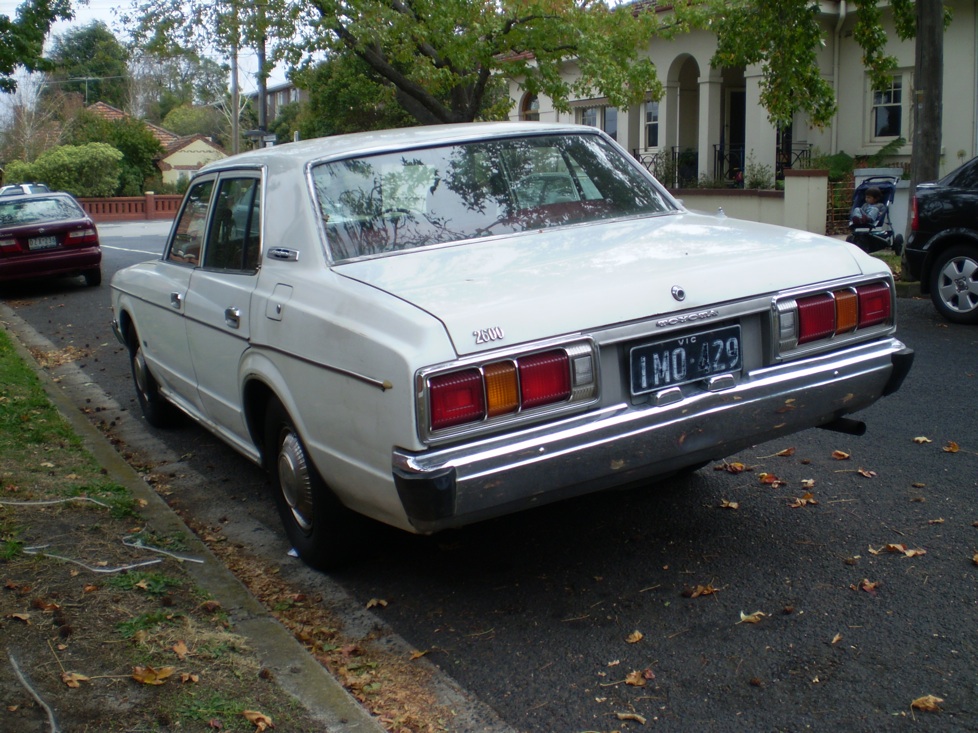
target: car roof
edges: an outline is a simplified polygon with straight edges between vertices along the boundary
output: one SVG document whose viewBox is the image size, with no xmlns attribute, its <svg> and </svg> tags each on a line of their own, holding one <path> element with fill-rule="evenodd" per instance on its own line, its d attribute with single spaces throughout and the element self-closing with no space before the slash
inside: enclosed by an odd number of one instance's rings
<svg viewBox="0 0 978 733">
<path fill-rule="evenodd" d="M 246 152 L 208 164 L 200 170 L 200 174 L 232 167 L 267 167 L 271 170 L 284 170 L 304 167 L 307 163 L 334 158 L 341 158 L 353 154 L 364 155 L 408 148 L 417 148 L 442 144 L 450 144 L 523 135 L 562 134 L 601 134 L 597 128 L 580 125 L 533 122 L 477 122 L 413 127 L 338 135 L 279 145 Z"/>
</svg>

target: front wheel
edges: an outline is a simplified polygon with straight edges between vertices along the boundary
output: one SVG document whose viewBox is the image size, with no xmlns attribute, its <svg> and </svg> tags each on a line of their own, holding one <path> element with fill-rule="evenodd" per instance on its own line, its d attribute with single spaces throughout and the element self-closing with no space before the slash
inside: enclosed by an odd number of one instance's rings
<svg viewBox="0 0 978 733">
<path fill-rule="evenodd" d="M 321 570 L 334 569 L 348 561 L 353 552 L 359 518 L 336 498 L 316 470 L 290 417 L 280 403 L 273 401 L 268 408 L 265 425 L 265 461 L 271 480 L 279 513 L 289 540 L 300 558 L 311 567 Z"/>
<path fill-rule="evenodd" d="M 931 297 L 937 311 L 950 322 L 965 324 L 978 324 L 978 247 L 967 245 L 958 245 L 950 248 L 939 256 L 932 271 L 930 287 Z"/>
</svg>

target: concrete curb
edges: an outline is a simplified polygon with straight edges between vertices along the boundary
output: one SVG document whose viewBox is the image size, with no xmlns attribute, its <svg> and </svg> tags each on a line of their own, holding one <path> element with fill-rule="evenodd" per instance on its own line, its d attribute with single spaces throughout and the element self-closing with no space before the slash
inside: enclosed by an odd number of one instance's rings
<svg viewBox="0 0 978 733">
<path fill-rule="evenodd" d="M 266 668 L 273 672 L 275 683 L 322 723 L 324 732 L 343 731 L 362 731 L 366 733 L 384 733 L 384 729 L 292 635 L 268 614 L 266 610 L 163 500 L 125 460 L 54 382 L 48 372 L 39 366 L 29 350 L 32 345 L 47 350 L 51 345 L 4 303 L 0 303 L 0 318 L 7 328 L 18 354 L 33 367 L 46 393 L 111 479 L 128 489 L 136 499 L 146 503 L 139 511 L 154 529 L 164 534 L 181 533 L 191 554 L 204 559 L 203 563 L 186 563 L 184 569 L 197 584 L 219 602 L 230 618 L 235 632 L 244 637 Z"/>
</svg>

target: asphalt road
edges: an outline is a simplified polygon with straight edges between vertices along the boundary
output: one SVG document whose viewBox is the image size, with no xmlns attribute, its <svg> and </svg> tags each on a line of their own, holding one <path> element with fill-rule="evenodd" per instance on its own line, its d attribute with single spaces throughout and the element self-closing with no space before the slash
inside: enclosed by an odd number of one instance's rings
<svg viewBox="0 0 978 733">
<path fill-rule="evenodd" d="M 686 478 L 595 495 L 425 539 L 378 527 L 363 538 L 360 562 L 328 579 L 289 559 L 262 473 L 192 424 L 169 432 L 127 427 L 120 439 L 129 447 L 151 453 L 172 479 L 170 502 L 281 563 L 283 574 L 340 608 L 360 610 L 349 618 L 369 630 L 377 617 L 516 731 L 717 730 L 978 731 L 978 503 L 978 432 L 975 415 L 978 329 L 945 324 L 925 300 L 900 300 L 900 337 L 918 353 L 903 390 L 860 414 L 870 428 L 862 438 L 813 430 L 729 457 L 752 469 L 737 474 L 708 467 Z M 137 412 L 125 353 L 111 334 L 108 281 L 113 270 L 160 252 L 164 228 L 153 224 L 100 227 L 105 247 L 105 286 L 88 290 L 77 280 L 8 289 L 2 299 L 59 349 L 72 350 L 87 375 L 110 397 L 106 404 L 80 404 L 97 420 L 116 422 L 113 400 L 127 413 Z M 911 702 L 929 694 L 943 699 L 938 712 L 914 710 Z M 490 724 L 460 716 L 452 730 L 486 730 Z M 369 598 L 384 598 L 388 606 L 368 613 L 361 611 Z M 777 475 L 783 485 L 762 483 L 761 472 Z M 903 545 L 909 552 L 887 551 L 887 545 Z"/>
</svg>

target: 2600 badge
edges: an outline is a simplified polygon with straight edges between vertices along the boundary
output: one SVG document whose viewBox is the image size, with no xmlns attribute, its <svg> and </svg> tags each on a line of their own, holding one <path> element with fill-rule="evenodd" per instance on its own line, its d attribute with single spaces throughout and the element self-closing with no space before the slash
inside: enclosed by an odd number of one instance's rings
<svg viewBox="0 0 978 733">
<path fill-rule="evenodd" d="M 631 394 L 638 395 L 664 388 L 701 380 L 716 375 L 740 370 L 742 364 L 740 342 L 740 325 L 735 325 L 633 347 L 630 352 L 631 376 Z"/>
</svg>

